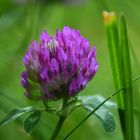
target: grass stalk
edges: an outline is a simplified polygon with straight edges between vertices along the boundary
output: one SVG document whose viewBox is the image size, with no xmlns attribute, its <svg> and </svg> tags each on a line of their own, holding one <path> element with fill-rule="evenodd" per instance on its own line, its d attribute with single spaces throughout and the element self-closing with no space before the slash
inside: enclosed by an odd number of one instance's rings
<svg viewBox="0 0 140 140">
<path fill-rule="evenodd" d="M 132 82 L 131 67 L 130 62 L 129 47 L 127 33 L 126 25 L 125 21 L 124 16 L 121 16 L 120 22 L 121 20 L 120 29 L 120 34 L 117 26 L 116 17 L 114 13 L 113 12 L 107 13 L 109 12 L 105 12 L 103 13 L 104 19 L 106 32 L 108 40 L 108 46 L 110 57 L 110 59 L 114 84 L 115 89 L 119 89 L 120 87 L 124 87 L 124 91 L 123 89 L 122 92 L 117 98 L 118 99 L 117 101 L 119 109 L 118 108 L 120 119 L 121 125 L 124 137 L 125 140 L 134 140 L 134 126 L 133 107 L 133 100 L 132 85 L 131 80 Z"/>
<path fill-rule="evenodd" d="M 123 67 L 122 66 L 123 70 L 123 84 L 124 90 L 125 94 L 124 92 L 125 104 L 125 140 L 134 140 L 134 121 L 133 104 L 133 93 L 132 84 L 131 80 L 132 82 L 131 66 L 130 61 L 129 46 L 128 42 L 127 31 L 125 19 L 123 15 L 121 15 L 120 23 L 121 21 L 120 28 L 120 44 L 122 52 L 121 52 Z"/>
<path fill-rule="evenodd" d="M 112 72 L 114 84 L 115 89 L 119 89 L 123 85 L 122 80 L 122 71 L 121 67 L 120 52 L 119 41 L 119 37 L 116 21 L 115 14 L 113 12 L 109 13 L 108 12 L 104 12 L 103 14 L 104 18 L 105 26 L 108 42 L 108 46 L 110 58 L 110 60 Z M 124 100 L 123 100 L 124 98 L 123 91 L 120 91 L 123 93 L 117 96 L 118 100 L 117 98 L 118 105 L 120 109 L 124 109 Z"/>
<path fill-rule="evenodd" d="M 108 47 L 110 59 L 110 61 L 112 72 L 113 79 L 114 85 L 115 90 L 120 89 L 122 87 L 123 87 L 122 67 L 121 56 L 120 49 L 119 38 L 119 34 L 116 21 L 115 13 L 113 12 L 107 13 L 109 12 L 105 12 L 103 13 L 105 28 L 108 41 Z M 124 92 L 123 89 L 119 95 L 117 95 L 117 99 L 118 109 L 121 125 L 123 133 L 124 133 L 125 120 L 124 101 Z"/>
</svg>

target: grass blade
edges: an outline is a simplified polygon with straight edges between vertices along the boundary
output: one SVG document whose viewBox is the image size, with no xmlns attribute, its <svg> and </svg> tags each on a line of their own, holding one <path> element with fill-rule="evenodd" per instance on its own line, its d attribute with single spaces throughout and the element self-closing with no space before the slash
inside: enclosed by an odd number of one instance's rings
<svg viewBox="0 0 140 140">
<path fill-rule="evenodd" d="M 110 58 L 110 60 L 112 72 L 114 84 L 115 89 L 117 89 L 121 88 L 123 83 L 122 82 L 122 77 L 121 72 L 122 74 L 121 68 L 120 51 L 119 42 L 119 38 L 117 26 L 115 14 L 114 12 L 108 13 L 109 12 L 104 12 L 103 15 L 104 19 L 105 27 L 106 32 L 108 41 L 108 46 Z M 117 100 L 119 108 L 122 109 L 124 109 L 124 102 L 123 91 L 120 91 L 123 93 L 117 96 L 118 100 Z"/>
<path fill-rule="evenodd" d="M 119 41 L 119 36 L 117 24 L 116 19 L 115 13 L 113 12 L 107 13 L 109 12 L 103 12 L 104 21 L 106 33 L 108 41 L 108 47 L 110 58 L 111 67 L 115 90 L 120 89 L 122 86 L 123 88 L 123 79 L 122 75 L 123 73 L 122 68 L 121 55 L 120 51 L 121 52 Z M 125 129 L 124 131 L 125 122 L 124 119 L 125 119 L 124 102 L 124 92 L 122 89 L 121 94 L 118 95 L 117 98 L 118 109 L 120 120 L 123 133 L 124 133 Z"/>
<path fill-rule="evenodd" d="M 133 95 L 132 84 L 131 80 L 132 82 L 131 67 L 130 62 L 129 47 L 127 33 L 127 31 L 125 19 L 123 15 L 121 15 L 120 23 L 121 21 L 120 27 L 121 31 L 120 32 L 120 44 L 122 52 L 121 53 L 123 59 L 122 60 L 123 66 L 122 64 L 123 68 L 123 79 L 124 91 L 125 93 L 124 92 L 125 102 L 125 139 L 128 140 L 134 140 L 134 124 L 133 107 Z"/>
</svg>

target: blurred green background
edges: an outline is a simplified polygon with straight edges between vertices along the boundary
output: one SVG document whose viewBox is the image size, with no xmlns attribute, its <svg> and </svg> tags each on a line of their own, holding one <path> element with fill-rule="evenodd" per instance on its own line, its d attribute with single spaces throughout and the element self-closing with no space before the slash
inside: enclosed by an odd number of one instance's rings
<svg viewBox="0 0 140 140">
<path fill-rule="evenodd" d="M 140 1 L 138 0 L 88 0 L 44 0 L 40 1 L 30 0 L 0 0 L 0 120 L 12 109 L 18 107 L 25 107 L 31 105 L 42 106 L 41 102 L 36 103 L 23 96 L 24 90 L 20 85 L 20 75 L 25 69 L 22 63 L 22 59 L 30 42 L 35 39 L 38 40 L 42 31 L 47 31 L 54 36 L 56 29 L 62 29 L 66 25 L 76 29 L 80 30 L 82 35 L 89 39 L 91 46 L 96 46 L 97 50 L 97 58 L 99 65 L 99 69 L 95 77 L 86 88 L 79 94 L 86 95 L 94 95 L 99 94 L 107 98 L 114 91 L 110 66 L 109 61 L 109 56 L 107 48 L 107 44 L 102 17 L 102 11 L 106 10 L 115 11 L 118 18 L 122 11 L 125 15 L 128 27 L 128 32 L 131 44 L 130 48 L 131 52 L 131 60 L 132 64 L 133 78 L 140 74 L 140 35 L 140 15 L 139 11 L 140 7 Z M 43 113 L 41 120 L 31 135 L 27 135 L 24 131 L 22 125 L 24 117 L 18 120 L 0 128 L 0 140 L 48 140 L 50 137 L 55 127 L 58 118 L 47 113 Z M 89 119 L 76 131 L 69 137 L 69 140 L 123 140 L 122 136 L 117 110 L 111 110 L 114 114 L 117 126 L 115 132 L 111 134 L 107 134 L 102 127 L 99 121 L 94 116 Z M 86 111 L 79 108 L 78 110 L 73 112 L 66 121 L 57 140 L 60 140 L 83 118 L 87 115 Z M 136 111 L 140 108 L 140 81 L 137 81 L 134 85 L 134 102 L 136 110 L 135 124 L 136 139 L 140 140 L 140 112 Z M 114 102 L 115 98 L 113 98 Z"/>
</svg>

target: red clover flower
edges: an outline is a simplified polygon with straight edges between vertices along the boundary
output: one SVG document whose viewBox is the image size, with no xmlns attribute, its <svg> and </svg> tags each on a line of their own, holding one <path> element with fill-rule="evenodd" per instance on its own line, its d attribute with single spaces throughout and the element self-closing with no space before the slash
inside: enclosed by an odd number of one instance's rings
<svg viewBox="0 0 140 140">
<path fill-rule="evenodd" d="M 26 71 L 22 73 L 21 78 L 21 82 L 22 86 L 26 89 L 25 95 L 31 99 L 44 99 L 42 100 L 59 99 L 64 97 L 68 97 L 75 96 L 79 92 L 86 87 L 87 83 L 93 78 L 98 68 L 98 65 L 96 61 L 96 50 L 94 46 L 90 51 L 90 46 L 89 41 L 82 36 L 78 30 L 71 29 L 70 27 L 65 26 L 62 31 L 57 30 L 55 37 L 49 36 L 47 32 L 43 32 L 40 37 L 40 42 L 39 44 L 35 41 L 32 42 L 26 54 L 23 59 L 23 62 L 26 67 Z"/>
</svg>

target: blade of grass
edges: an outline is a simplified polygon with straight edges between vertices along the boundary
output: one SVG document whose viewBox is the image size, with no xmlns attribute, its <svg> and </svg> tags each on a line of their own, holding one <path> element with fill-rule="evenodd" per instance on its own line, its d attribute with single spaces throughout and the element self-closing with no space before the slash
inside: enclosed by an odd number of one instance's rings
<svg viewBox="0 0 140 140">
<path fill-rule="evenodd" d="M 122 86 L 123 88 L 123 82 L 122 73 L 123 73 L 121 68 L 122 68 L 120 49 L 119 40 L 119 35 L 117 26 L 116 17 L 114 12 L 111 12 L 109 13 L 105 11 L 106 12 L 103 12 L 104 21 L 106 33 L 108 41 L 108 48 L 110 57 L 110 61 L 112 72 L 113 79 L 114 83 L 115 90 L 120 89 Z M 125 127 L 124 120 L 124 102 L 124 92 L 122 89 L 121 93 L 117 97 L 118 110 L 120 118 L 121 125 L 123 133 L 124 133 L 124 125 Z"/>
<path fill-rule="evenodd" d="M 134 122 L 133 105 L 133 95 L 132 84 L 131 80 L 132 82 L 131 67 L 130 60 L 129 47 L 127 33 L 127 29 L 125 19 L 123 15 L 121 15 L 120 22 L 121 22 L 120 27 L 120 44 L 122 52 L 121 53 L 122 58 L 123 77 L 124 92 L 125 104 L 125 133 L 124 137 L 125 135 L 125 140 L 134 140 Z"/>
<path fill-rule="evenodd" d="M 117 27 L 115 14 L 113 12 L 109 13 L 108 12 L 104 12 L 103 14 L 104 18 L 106 34 L 107 34 L 108 44 L 109 53 L 110 57 L 110 61 L 111 65 L 113 78 L 114 82 L 114 86 L 116 90 L 117 89 L 121 87 L 122 87 L 122 77 L 121 73 L 122 73 L 120 66 L 121 66 L 120 56 L 119 41 L 119 37 Z M 124 107 L 123 94 L 119 94 L 121 95 L 116 97 L 118 97 L 117 103 L 118 101 L 118 105 L 120 109 L 124 109 Z M 124 92 L 122 91 L 121 91 L 122 93 Z"/>
<path fill-rule="evenodd" d="M 131 80 L 132 82 L 131 69 L 130 62 L 129 49 L 127 33 L 125 20 L 123 15 L 122 17 L 121 15 L 121 22 L 120 29 L 121 29 L 120 33 L 120 37 L 119 39 L 117 24 L 115 15 L 113 12 L 107 13 L 109 12 L 104 12 L 103 14 L 105 23 L 105 27 L 107 35 L 108 41 L 108 46 L 112 71 L 114 82 L 115 89 L 122 87 L 124 87 L 124 89 L 118 98 L 119 113 L 120 117 L 121 125 L 123 132 L 125 140 L 133 140 L 134 138 L 134 126 L 133 107 L 133 102 L 132 85 Z"/>
</svg>

